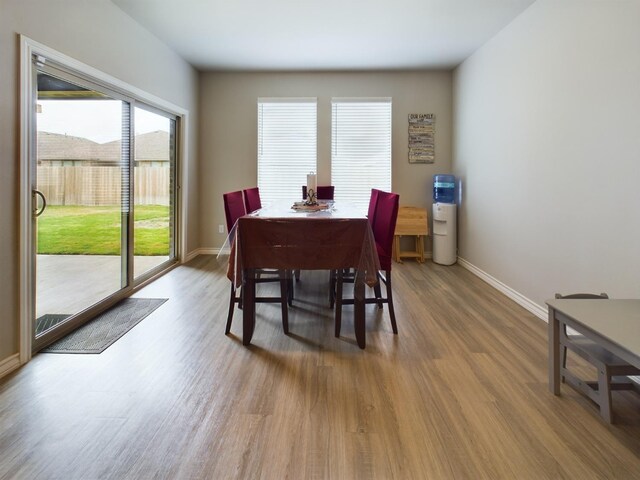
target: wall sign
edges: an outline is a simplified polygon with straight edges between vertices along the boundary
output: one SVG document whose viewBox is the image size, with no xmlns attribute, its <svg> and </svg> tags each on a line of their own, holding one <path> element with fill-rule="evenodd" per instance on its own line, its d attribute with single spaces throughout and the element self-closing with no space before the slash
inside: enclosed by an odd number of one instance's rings
<svg viewBox="0 0 640 480">
<path fill-rule="evenodd" d="M 435 162 L 435 114 L 409 114 L 408 118 L 409 124 L 409 139 L 408 143 L 409 149 L 409 163 L 425 163 L 429 164 Z"/>
</svg>

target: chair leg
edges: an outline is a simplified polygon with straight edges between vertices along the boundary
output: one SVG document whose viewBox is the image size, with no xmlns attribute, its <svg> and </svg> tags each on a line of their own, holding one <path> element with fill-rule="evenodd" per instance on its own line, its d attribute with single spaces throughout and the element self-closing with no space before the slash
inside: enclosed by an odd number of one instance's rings
<svg viewBox="0 0 640 480">
<path fill-rule="evenodd" d="M 598 394 L 600 401 L 600 413 L 604 420 L 612 424 L 611 395 L 611 375 L 608 368 L 605 366 L 598 367 Z"/>
<path fill-rule="evenodd" d="M 288 315 L 289 287 L 289 276 L 286 271 L 282 270 L 279 272 L 280 282 L 280 295 L 282 314 L 282 320 L 284 333 L 289 334 Z"/>
<path fill-rule="evenodd" d="M 336 291 L 335 293 L 336 285 L 336 271 L 334 270 L 330 270 L 330 293 L 329 291 L 330 308 L 333 309 L 335 303 Z"/>
<path fill-rule="evenodd" d="M 377 302 L 378 309 L 382 309 L 383 307 L 383 301 L 380 282 L 382 280 L 380 274 L 378 273 L 377 272 L 378 282 L 374 287 L 373 286 L 374 290 L 375 297 L 378 301 Z"/>
<path fill-rule="evenodd" d="M 289 271 L 286 272 L 287 276 L 287 297 L 288 305 L 291 306 L 293 305 L 294 289 L 293 276 L 293 272 Z"/>
<path fill-rule="evenodd" d="M 297 270 L 294 270 L 295 281 L 298 282 L 299 282 L 300 278 L 300 274 L 301 270 L 299 269 L 295 269 Z"/>
<path fill-rule="evenodd" d="M 397 326 L 395 316 L 392 293 L 391 272 L 390 270 L 386 270 L 386 287 L 387 299 L 389 314 L 392 326 L 393 333 L 398 334 Z"/>
<path fill-rule="evenodd" d="M 229 334 L 230 332 L 234 310 L 235 304 L 236 303 L 235 296 L 235 289 L 233 283 L 231 283 L 230 299 L 229 304 L 228 316 L 226 324 L 225 333 L 225 335 Z"/>
<path fill-rule="evenodd" d="M 562 383 L 565 383 L 565 379 L 563 374 L 561 373 L 566 369 L 567 355 L 567 348 L 563 346 L 562 351 L 562 364 L 560 379 Z"/>
<path fill-rule="evenodd" d="M 340 337 L 341 325 L 342 301 L 343 295 L 343 273 L 340 269 L 337 273 L 336 291 L 335 298 L 335 337 Z"/>
</svg>

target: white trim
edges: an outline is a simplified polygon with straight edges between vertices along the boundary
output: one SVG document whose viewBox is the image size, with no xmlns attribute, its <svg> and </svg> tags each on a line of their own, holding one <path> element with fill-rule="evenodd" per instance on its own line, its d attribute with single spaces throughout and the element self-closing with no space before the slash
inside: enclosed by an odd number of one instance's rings
<svg viewBox="0 0 640 480">
<path fill-rule="evenodd" d="M 222 249 L 220 248 L 206 247 L 202 248 L 198 248 L 198 254 L 201 255 L 218 255 Z"/>
<path fill-rule="evenodd" d="M 16 353 L 5 359 L 0 362 L 0 378 L 8 374 L 21 366 L 20 358 L 20 354 Z"/>
<path fill-rule="evenodd" d="M 317 103 L 317 97 L 258 97 L 258 103 Z"/>
<path fill-rule="evenodd" d="M 358 103 L 392 103 L 392 97 L 332 97 L 331 103 L 351 103 L 349 102 Z"/>
<path fill-rule="evenodd" d="M 190 252 L 186 255 L 182 257 L 181 262 L 183 264 L 188 262 L 192 260 L 198 256 L 199 254 L 198 249 L 196 249 Z"/>
<path fill-rule="evenodd" d="M 34 51 L 34 45 L 25 37 L 21 35 L 20 40 L 20 178 L 20 289 L 19 297 L 20 303 L 19 358 L 21 363 L 26 363 L 31 359 L 32 343 L 33 297 L 33 264 L 32 251 L 33 247 L 32 224 L 32 189 L 31 184 L 29 130 L 31 123 L 33 97 L 31 86 L 32 65 L 31 58 Z"/>
<path fill-rule="evenodd" d="M 514 301 L 534 315 L 546 322 L 548 321 L 548 310 L 534 302 L 484 271 L 469 262 L 462 257 L 458 257 L 458 263 L 464 268 L 468 270 L 493 287 Z"/>
<path fill-rule="evenodd" d="M 186 255 L 183 263 L 190 261 L 200 255 L 218 255 L 220 251 L 220 248 L 213 248 L 209 247 L 207 248 L 198 248 L 193 250 Z"/>
<path fill-rule="evenodd" d="M 20 34 L 21 46 L 29 49 L 28 61 L 30 65 L 31 59 L 31 54 L 41 55 L 85 75 L 92 77 L 102 83 L 107 82 L 105 86 L 117 89 L 126 95 L 135 97 L 169 112 L 180 116 L 188 113 L 188 110 L 147 92 L 139 88 L 129 84 L 104 72 L 48 47 L 23 35 Z"/>
<path fill-rule="evenodd" d="M 20 124 L 21 128 L 20 137 L 20 187 L 20 317 L 19 352 L 20 363 L 24 364 L 31 359 L 32 341 L 33 297 L 32 222 L 32 211 L 29 130 L 31 124 L 32 104 L 35 100 L 32 96 L 31 86 L 32 64 L 31 59 L 33 54 L 39 55 L 61 64 L 95 80 L 109 88 L 121 91 L 125 95 L 146 103 L 180 117 L 179 175 L 177 179 L 178 193 L 178 200 L 180 208 L 179 231 L 179 258 L 186 258 L 187 252 L 188 198 L 187 200 L 189 155 L 188 147 L 189 111 L 174 104 L 48 47 L 23 35 L 20 35 Z"/>
<path fill-rule="evenodd" d="M 180 156 L 180 161 L 178 173 L 178 189 L 177 193 L 180 210 L 180 216 L 178 225 L 180 238 L 179 245 L 179 252 L 176 252 L 181 259 L 187 257 L 187 245 L 188 241 L 187 236 L 188 214 L 188 200 L 189 184 L 188 180 L 189 158 L 188 140 L 189 126 L 189 112 L 185 111 L 180 122 L 179 152 Z"/>
</svg>

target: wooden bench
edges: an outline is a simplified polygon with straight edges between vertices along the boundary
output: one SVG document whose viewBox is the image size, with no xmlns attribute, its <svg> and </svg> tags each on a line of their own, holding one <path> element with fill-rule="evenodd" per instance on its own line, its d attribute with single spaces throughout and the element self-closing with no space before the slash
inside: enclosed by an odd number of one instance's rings
<svg viewBox="0 0 640 480">
<path fill-rule="evenodd" d="M 426 209 L 408 206 L 402 206 L 399 208 L 396 226 L 394 234 L 393 255 L 395 261 L 402 264 L 402 257 L 414 258 L 420 263 L 424 263 L 424 237 L 428 235 L 428 228 L 427 213 Z M 415 243 L 415 250 L 411 251 L 402 251 L 400 243 L 403 236 L 413 236 Z"/>
</svg>

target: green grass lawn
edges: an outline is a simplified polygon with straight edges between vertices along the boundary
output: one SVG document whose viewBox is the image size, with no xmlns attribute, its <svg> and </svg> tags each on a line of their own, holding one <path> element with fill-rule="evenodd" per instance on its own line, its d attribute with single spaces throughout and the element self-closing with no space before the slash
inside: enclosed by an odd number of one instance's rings
<svg viewBox="0 0 640 480">
<path fill-rule="evenodd" d="M 38 254 L 114 255 L 120 255 L 121 243 L 121 214 L 118 206 L 48 206 L 42 216 L 38 217 Z M 135 223 L 134 234 L 134 255 L 169 255 L 169 207 L 157 205 L 141 205 L 135 207 L 134 219 Z"/>
</svg>

